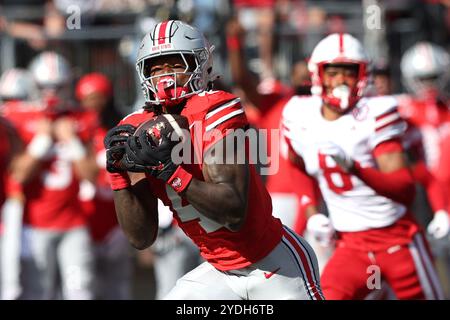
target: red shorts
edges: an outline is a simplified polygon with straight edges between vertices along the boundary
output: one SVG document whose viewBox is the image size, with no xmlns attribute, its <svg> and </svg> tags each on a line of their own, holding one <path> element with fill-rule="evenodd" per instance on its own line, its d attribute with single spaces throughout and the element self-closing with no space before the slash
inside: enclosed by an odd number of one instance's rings
<svg viewBox="0 0 450 320">
<path fill-rule="evenodd" d="M 364 251 L 342 246 L 337 248 L 324 269 L 321 279 L 321 285 L 325 298 L 331 300 L 356 299 L 363 299 L 373 290 L 381 288 L 376 285 L 384 281 L 391 287 L 398 299 L 444 299 L 443 293 L 426 240 L 422 233 L 418 231 L 409 244 L 393 246 L 386 250 L 374 251 Z"/>
</svg>

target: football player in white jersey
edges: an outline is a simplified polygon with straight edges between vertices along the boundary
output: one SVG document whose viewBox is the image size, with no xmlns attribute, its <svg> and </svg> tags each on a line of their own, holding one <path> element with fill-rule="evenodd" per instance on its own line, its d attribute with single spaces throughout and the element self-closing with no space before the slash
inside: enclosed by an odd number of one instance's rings
<svg viewBox="0 0 450 320">
<path fill-rule="evenodd" d="M 312 76 L 313 85 L 311 97 L 293 97 L 287 104 L 283 112 L 283 133 L 290 147 L 290 159 L 310 175 L 317 179 L 329 212 L 329 217 L 318 213 L 309 218 L 307 230 L 325 242 L 336 235 L 336 249 L 324 270 L 321 278 L 323 293 L 327 299 L 362 299 L 373 289 L 379 289 L 382 281 L 387 281 L 399 299 L 438 299 L 443 297 L 426 241 L 419 226 L 410 214 L 409 207 L 414 197 L 414 181 L 405 159 L 400 139 L 404 132 L 405 125 L 397 112 L 396 99 L 389 97 L 364 98 L 369 60 L 360 42 L 349 34 L 332 34 L 325 38 L 315 47 L 308 66 Z"/>
</svg>

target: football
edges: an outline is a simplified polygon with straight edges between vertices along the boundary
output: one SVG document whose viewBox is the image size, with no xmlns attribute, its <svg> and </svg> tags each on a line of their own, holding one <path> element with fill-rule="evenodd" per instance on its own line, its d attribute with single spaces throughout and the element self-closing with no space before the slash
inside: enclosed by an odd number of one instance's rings
<svg viewBox="0 0 450 320">
<path fill-rule="evenodd" d="M 136 130 L 133 136 L 138 136 L 144 131 L 146 131 L 149 141 L 155 146 L 160 145 L 161 141 L 161 137 L 164 135 L 172 134 L 171 139 L 173 141 L 184 141 L 189 127 L 188 119 L 186 117 L 176 114 L 160 114 L 140 124 Z"/>
</svg>

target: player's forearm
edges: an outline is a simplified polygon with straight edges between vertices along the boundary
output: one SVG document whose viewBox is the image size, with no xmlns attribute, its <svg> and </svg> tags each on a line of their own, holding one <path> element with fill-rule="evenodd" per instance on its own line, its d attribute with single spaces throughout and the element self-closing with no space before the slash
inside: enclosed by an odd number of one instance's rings
<svg viewBox="0 0 450 320">
<path fill-rule="evenodd" d="M 143 179 L 137 183 L 124 189 L 114 191 L 114 202 L 119 223 L 132 246 L 140 250 L 147 248 L 153 243 L 156 237 L 158 229 L 158 221 L 157 200 L 149 192 L 148 182 Z"/>
<path fill-rule="evenodd" d="M 75 171 L 76 175 L 82 180 L 87 180 L 93 182 L 91 183 L 95 183 L 98 174 L 100 170 L 95 160 L 90 157 L 89 158 L 85 158 L 77 161 L 74 161 L 73 164 Z"/>
<path fill-rule="evenodd" d="M 188 201 L 192 205 L 201 213 L 208 218 L 224 226 L 233 231 L 238 231 L 244 223 L 246 214 L 247 204 L 246 195 L 242 195 L 234 188 L 227 184 L 218 184 L 201 181 L 193 178 L 188 188 L 185 191 L 183 195 Z"/>
<path fill-rule="evenodd" d="M 33 157 L 26 153 L 24 153 L 16 158 L 14 162 L 12 163 L 10 168 L 11 172 L 12 179 L 19 184 L 26 184 L 34 178 L 39 171 L 41 165 L 41 161 Z"/>
<path fill-rule="evenodd" d="M 433 176 L 426 166 L 425 161 L 421 161 L 412 166 L 412 172 L 415 180 L 419 183 L 425 188 L 429 202 L 434 212 L 447 209 L 447 199 L 444 191 L 445 187 Z"/>
<path fill-rule="evenodd" d="M 353 173 L 366 183 L 370 187 L 376 191 L 379 194 L 395 201 L 406 205 L 410 205 L 414 199 L 415 193 L 415 188 L 414 179 L 409 169 L 405 167 L 394 171 L 386 173 L 370 167 L 363 168 L 359 163 L 355 162 Z"/>
</svg>

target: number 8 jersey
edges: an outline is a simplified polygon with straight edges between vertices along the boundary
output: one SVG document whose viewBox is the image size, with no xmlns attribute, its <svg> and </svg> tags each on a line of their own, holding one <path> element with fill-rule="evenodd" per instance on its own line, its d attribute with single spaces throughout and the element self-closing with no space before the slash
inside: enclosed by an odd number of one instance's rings
<svg viewBox="0 0 450 320">
<path fill-rule="evenodd" d="M 378 194 L 355 175 L 349 175 L 338 166 L 331 157 L 319 153 L 320 148 L 330 142 L 340 146 L 348 156 L 357 161 L 364 167 L 375 167 L 376 163 L 373 154 L 374 148 L 382 142 L 401 138 L 406 128 L 405 124 L 397 113 L 396 100 L 391 97 L 362 98 L 352 110 L 333 121 L 326 120 L 322 115 L 322 101 L 320 97 L 313 96 L 303 97 L 295 96 L 287 103 L 283 112 L 282 132 L 293 151 L 303 159 L 306 172 L 317 180 L 328 209 L 330 218 L 335 229 L 342 232 L 350 232 L 361 231 L 389 226 L 405 215 L 407 208 L 403 205 Z"/>
</svg>

